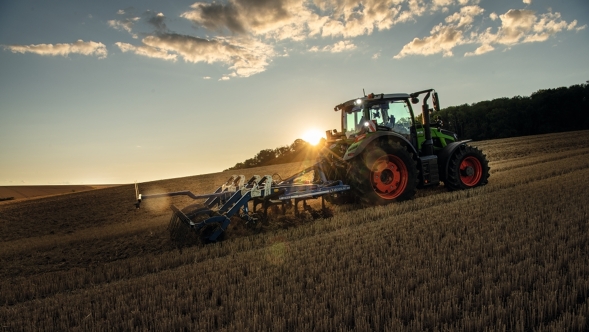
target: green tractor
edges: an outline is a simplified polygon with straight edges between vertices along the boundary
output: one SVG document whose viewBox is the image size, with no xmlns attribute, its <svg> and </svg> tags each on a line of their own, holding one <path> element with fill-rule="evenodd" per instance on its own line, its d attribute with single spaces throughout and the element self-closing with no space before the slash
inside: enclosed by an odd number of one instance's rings
<svg viewBox="0 0 589 332">
<path fill-rule="evenodd" d="M 327 179 L 341 179 L 352 188 L 349 192 L 331 195 L 327 199 L 335 203 L 343 203 L 353 201 L 366 205 L 381 205 L 396 201 L 411 199 L 415 194 L 417 188 L 438 186 L 442 181 L 449 190 L 467 189 L 487 184 L 489 175 L 488 159 L 480 150 L 467 144 L 470 140 L 459 140 L 455 133 L 442 129 L 442 123 L 439 119 L 433 124 L 431 120 L 432 114 L 440 110 L 438 95 L 433 89 L 429 89 L 409 94 L 402 93 L 392 94 L 372 94 L 337 105 L 334 109 L 341 113 L 341 131 L 333 130 L 327 132 L 326 148 L 323 153 L 322 169 Z M 412 106 L 419 103 L 418 97 L 424 93 L 422 108 L 421 122 L 417 121 Z M 433 110 L 427 103 L 432 96 Z"/>
</svg>

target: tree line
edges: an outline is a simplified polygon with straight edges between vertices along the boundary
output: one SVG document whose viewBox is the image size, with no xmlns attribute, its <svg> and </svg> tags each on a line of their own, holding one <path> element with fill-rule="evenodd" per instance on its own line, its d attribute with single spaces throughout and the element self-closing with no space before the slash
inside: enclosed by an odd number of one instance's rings
<svg viewBox="0 0 589 332">
<path fill-rule="evenodd" d="M 568 87 L 562 87 L 551 89 L 541 89 L 527 97 L 517 96 L 510 98 L 499 98 L 489 101 L 483 101 L 469 105 L 452 106 L 435 113 L 434 117 L 439 116 L 444 123 L 444 128 L 454 132 L 461 138 L 470 138 L 474 140 L 483 140 L 578 130 L 589 129 L 589 84 L 581 84 Z"/>
<path fill-rule="evenodd" d="M 309 159 L 315 159 L 317 156 L 317 149 L 307 142 L 301 139 L 296 139 L 292 144 L 272 149 L 264 149 L 257 153 L 254 157 L 238 163 L 234 166 L 227 169 L 224 171 L 249 168 L 253 167 L 280 164 L 294 162 Z"/>
<path fill-rule="evenodd" d="M 456 106 L 447 107 L 436 113 L 433 118 L 438 117 L 444 122 L 443 128 L 455 132 L 461 138 L 469 138 L 475 140 L 483 140 L 578 130 L 589 129 L 589 83 L 551 89 L 541 89 L 527 97 L 517 96 L 511 98 L 507 97 Z M 252 158 L 245 160 L 226 170 L 232 170 L 300 161 L 317 157 L 317 150 L 313 146 L 301 139 L 296 139 L 292 144 L 272 149 L 262 150 Z"/>
</svg>

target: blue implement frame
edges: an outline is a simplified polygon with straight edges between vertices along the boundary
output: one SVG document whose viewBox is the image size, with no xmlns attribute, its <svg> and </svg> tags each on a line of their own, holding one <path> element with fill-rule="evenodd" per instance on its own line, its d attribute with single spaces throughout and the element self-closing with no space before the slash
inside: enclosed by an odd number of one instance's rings
<svg viewBox="0 0 589 332">
<path fill-rule="evenodd" d="M 322 208 L 325 209 L 324 195 L 331 195 L 351 189 L 349 185 L 345 185 L 341 180 L 327 181 L 319 163 L 318 163 L 280 182 L 274 181 L 271 175 L 260 176 L 256 174 L 245 183 L 243 175 L 234 175 L 212 193 L 208 194 L 197 195 L 189 191 L 183 191 L 146 195 L 141 195 L 136 184 L 137 203 L 134 205 L 139 208 L 142 200 L 155 198 L 185 195 L 197 200 L 204 199 L 204 208 L 185 212 L 173 205 L 171 207 L 173 212 L 170 223 L 180 222 L 198 233 L 208 226 L 212 226 L 213 230 L 204 237 L 207 242 L 215 242 L 229 225 L 233 216 L 237 215 L 248 223 L 255 223 L 259 221 L 250 213 L 248 203 L 253 201 L 253 212 L 255 216 L 257 204 L 262 204 L 266 216 L 268 207 L 280 204 L 285 212 L 285 204 L 294 204 L 295 215 L 299 216 L 298 203 L 303 201 L 303 205 L 306 209 L 306 200 L 320 198 L 322 199 Z M 310 172 L 314 172 L 314 180 L 301 181 L 300 178 Z M 202 220 L 203 214 L 207 214 L 206 218 Z"/>
</svg>

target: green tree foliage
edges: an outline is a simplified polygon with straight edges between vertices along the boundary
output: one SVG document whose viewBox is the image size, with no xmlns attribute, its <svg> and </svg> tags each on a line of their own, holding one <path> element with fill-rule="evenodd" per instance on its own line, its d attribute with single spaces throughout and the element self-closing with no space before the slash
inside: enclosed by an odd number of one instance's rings
<svg viewBox="0 0 589 332">
<path fill-rule="evenodd" d="M 461 137 L 481 140 L 540 134 L 587 129 L 589 128 L 589 84 L 573 85 L 574 86 L 540 90 L 527 97 L 517 96 L 510 98 L 500 98 L 489 101 L 483 101 L 469 105 L 467 104 L 445 108 L 436 114 L 444 121 L 445 128 L 455 132 Z"/>
</svg>

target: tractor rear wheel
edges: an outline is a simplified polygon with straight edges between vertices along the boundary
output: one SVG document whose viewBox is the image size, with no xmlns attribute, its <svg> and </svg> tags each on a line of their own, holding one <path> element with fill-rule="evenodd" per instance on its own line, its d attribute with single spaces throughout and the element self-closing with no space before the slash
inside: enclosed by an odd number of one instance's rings
<svg viewBox="0 0 589 332">
<path fill-rule="evenodd" d="M 478 149 L 465 144 L 459 147 L 452 156 L 449 163 L 445 184 L 449 190 L 459 190 L 471 188 L 484 185 L 488 183 L 489 171 L 488 161 L 483 153 Z"/>
<path fill-rule="evenodd" d="M 416 163 L 411 154 L 402 146 L 399 143 L 393 142 L 388 143 L 374 144 L 369 145 L 359 157 L 352 163 L 352 167 L 348 174 L 348 179 L 354 195 L 359 202 L 364 205 L 382 205 L 397 201 L 401 201 L 411 199 L 415 194 L 417 183 L 417 172 Z"/>
</svg>

